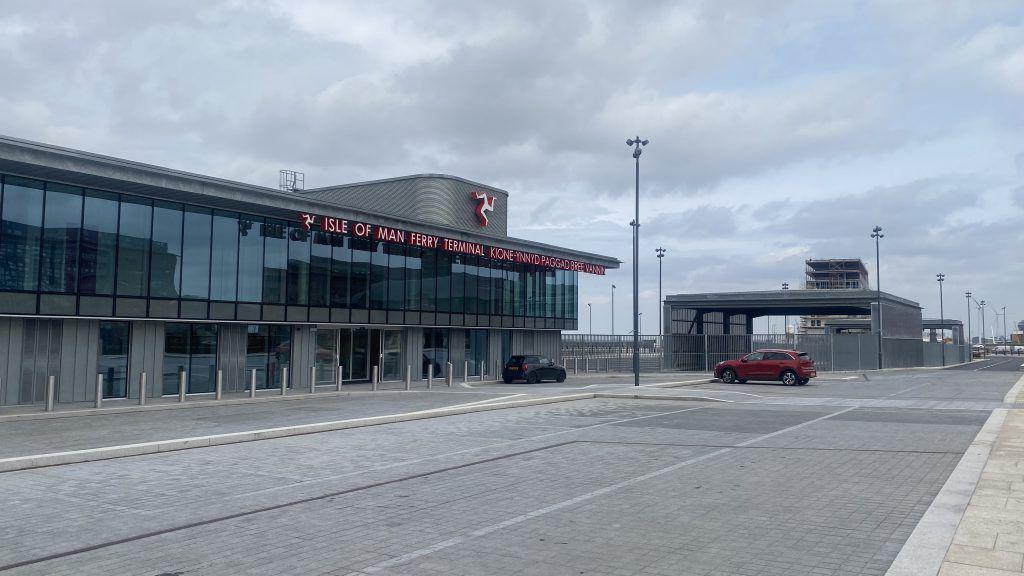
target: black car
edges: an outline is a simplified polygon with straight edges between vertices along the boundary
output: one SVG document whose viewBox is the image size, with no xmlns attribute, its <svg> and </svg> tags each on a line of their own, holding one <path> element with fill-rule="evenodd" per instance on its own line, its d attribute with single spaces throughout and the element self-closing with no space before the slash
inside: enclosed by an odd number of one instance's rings
<svg viewBox="0 0 1024 576">
<path fill-rule="evenodd" d="M 510 383 L 518 379 L 524 379 L 529 383 L 536 383 L 543 380 L 553 380 L 562 383 L 566 378 L 566 371 L 564 367 L 556 364 L 550 359 L 537 355 L 513 355 L 503 367 L 502 378 L 505 383 Z"/>
</svg>

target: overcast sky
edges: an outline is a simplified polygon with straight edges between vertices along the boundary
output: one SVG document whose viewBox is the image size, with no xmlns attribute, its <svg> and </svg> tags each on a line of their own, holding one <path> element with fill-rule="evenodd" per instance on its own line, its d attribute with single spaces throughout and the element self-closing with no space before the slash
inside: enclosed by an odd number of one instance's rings
<svg viewBox="0 0 1024 576">
<path fill-rule="evenodd" d="M 303 170 L 307 188 L 424 172 L 451 173 L 510 191 L 510 235 L 615 256 L 625 264 L 605 277 L 583 276 L 579 329 L 587 331 L 586 301 L 594 304 L 594 332 L 608 332 L 611 283 L 617 284 L 616 328 L 623 333 L 629 324 L 633 163 L 624 140 L 637 134 L 651 141 L 641 160 L 641 305 L 646 333 L 654 332 L 657 313 L 657 246 L 664 246 L 664 293 L 771 289 L 802 282 L 804 258 L 864 257 L 874 280 L 873 225 L 883 225 L 882 289 L 920 302 L 926 317 L 938 317 L 937 271 L 946 273 L 947 317 L 965 317 L 965 289 L 1006 310 L 1014 325 L 1024 313 L 1024 2 L 973 0 L 535 2 L 133 1 L 47 2 L 6 0 L 0 20 L 0 133 L 273 187 L 280 168 Z"/>
</svg>

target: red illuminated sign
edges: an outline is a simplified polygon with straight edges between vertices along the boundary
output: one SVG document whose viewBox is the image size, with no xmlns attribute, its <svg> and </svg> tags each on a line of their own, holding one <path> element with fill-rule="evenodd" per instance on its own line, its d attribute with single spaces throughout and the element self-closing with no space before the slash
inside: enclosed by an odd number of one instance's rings
<svg viewBox="0 0 1024 576">
<path fill-rule="evenodd" d="M 311 230 L 315 227 L 324 232 L 348 235 L 355 237 L 408 245 L 431 249 L 438 249 L 448 252 L 482 256 L 492 259 L 516 263 L 524 263 L 549 268 L 581 272 L 599 275 L 605 275 L 605 266 L 568 259 L 559 258 L 505 248 L 491 247 L 475 242 L 448 238 L 422 233 L 325 216 L 302 213 L 298 215 L 304 229 Z"/>
</svg>

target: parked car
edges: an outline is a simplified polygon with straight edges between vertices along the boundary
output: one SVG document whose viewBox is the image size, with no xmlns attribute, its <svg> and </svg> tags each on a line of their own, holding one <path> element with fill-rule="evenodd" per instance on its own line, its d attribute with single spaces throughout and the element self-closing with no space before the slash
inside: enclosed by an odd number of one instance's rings
<svg viewBox="0 0 1024 576">
<path fill-rule="evenodd" d="M 794 350 L 766 349 L 753 352 L 735 360 L 720 362 L 715 366 L 714 375 L 726 383 L 738 382 L 743 383 L 752 380 L 780 381 L 787 385 L 804 385 L 817 375 L 814 362 L 807 353 Z"/>
<path fill-rule="evenodd" d="M 525 380 L 529 383 L 535 383 L 545 380 L 553 380 L 562 383 L 566 378 L 566 371 L 564 367 L 545 357 L 537 355 L 512 355 L 504 365 L 502 373 L 502 378 L 505 383 L 511 383 L 516 380 Z"/>
</svg>

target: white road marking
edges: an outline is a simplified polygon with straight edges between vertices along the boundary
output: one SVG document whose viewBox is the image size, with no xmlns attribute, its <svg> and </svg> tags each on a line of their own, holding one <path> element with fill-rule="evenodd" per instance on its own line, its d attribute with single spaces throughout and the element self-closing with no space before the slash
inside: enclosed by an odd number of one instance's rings
<svg viewBox="0 0 1024 576">
<path fill-rule="evenodd" d="M 373 574 L 405 563 L 433 553 L 500 530 L 595 498 L 675 471 L 682 468 L 781 434 L 804 427 L 853 410 L 854 406 L 812 420 L 749 440 L 731 447 L 719 449 L 704 455 L 696 457 L 580 495 L 494 524 L 471 531 L 464 535 L 451 538 L 362 569 L 358 571 L 349 573 L 349 576 L 357 576 L 361 574 Z"/>
</svg>

